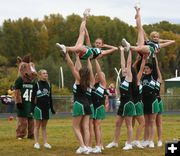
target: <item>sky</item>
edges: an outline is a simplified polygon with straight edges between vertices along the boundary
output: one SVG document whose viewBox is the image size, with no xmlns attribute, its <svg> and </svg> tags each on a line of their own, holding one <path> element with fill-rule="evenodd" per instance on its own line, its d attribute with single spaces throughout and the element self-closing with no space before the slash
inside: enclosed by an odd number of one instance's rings
<svg viewBox="0 0 180 156">
<path fill-rule="evenodd" d="M 180 0 L 122 0 L 0 0 L 0 26 L 5 19 L 9 19 L 16 20 L 19 18 L 30 17 L 28 18 L 42 20 L 45 15 L 56 14 L 58 13 L 65 17 L 74 13 L 82 16 L 83 11 L 87 8 L 91 8 L 91 14 L 96 16 L 103 15 L 108 16 L 112 18 L 116 17 L 130 25 L 135 25 L 134 15 L 135 15 L 134 5 L 139 1 L 141 8 L 142 24 L 151 24 L 159 22 L 163 20 L 168 21 L 172 23 L 180 24 Z"/>
</svg>

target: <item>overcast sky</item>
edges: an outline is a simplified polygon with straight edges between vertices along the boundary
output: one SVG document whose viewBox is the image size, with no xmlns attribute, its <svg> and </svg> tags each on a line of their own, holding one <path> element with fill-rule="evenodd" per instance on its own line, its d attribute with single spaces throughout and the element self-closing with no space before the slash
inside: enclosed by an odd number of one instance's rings
<svg viewBox="0 0 180 156">
<path fill-rule="evenodd" d="M 70 15 L 73 13 L 80 15 L 82 15 L 85 8 L 91 8 L 91 15 L 103 15 L 108 16 L 113 18 L 116 17 L 131 25 L 135 25 L 134 14 L 135 14 L 134 5 L 138 0 L 0 0 L 0 26 L 5 19 L 11 19 L 15 20 L 19 18 L 28 17 L 32 19 L 39 18 L 37 19 L 42 20 L 45 14 L 46 15 L 60 13 L 64 18 L 68 15 Z M 149 24 L 158 22 L 164 20 L 168 21 L 173 23 L 180 24 L 180 0 L 139 0 L 141 7 L 142 20 L 143 24 Z"/>
</svg>

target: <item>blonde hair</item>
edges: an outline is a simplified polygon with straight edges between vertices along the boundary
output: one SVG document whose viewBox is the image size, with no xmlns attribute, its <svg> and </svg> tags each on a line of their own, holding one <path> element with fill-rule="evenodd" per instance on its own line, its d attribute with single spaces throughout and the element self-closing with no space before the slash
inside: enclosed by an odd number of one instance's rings
<svg viewBox="0 0 180 156">
<path fill-rule="evenodd" d="M 48 71 L 44 69 L 40 69 L 38 72 L 38 80 L 42 79 L 41 78 L 41 74 L 42 72 L 46 72 Z M 47 79 L 47 81 L 48 81 L 48 80 Z"/>
<path fill-rule="evenodd" d="M 159 32 L 155 31 L 154 31 L 150 33 L 150 39 L 153 40 L 153 38 L 156 34 L 157 35 L 159 36 Z"/>
</svg>

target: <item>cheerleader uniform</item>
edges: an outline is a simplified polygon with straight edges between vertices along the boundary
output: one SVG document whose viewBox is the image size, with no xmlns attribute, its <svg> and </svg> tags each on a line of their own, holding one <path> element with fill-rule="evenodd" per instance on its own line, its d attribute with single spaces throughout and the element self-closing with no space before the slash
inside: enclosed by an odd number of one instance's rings
<svg viewBox="0 0 180 156">
<path fill-rule="evenodd" d="M 155 88 L 155 94 L 157 98 L 158 102 L 159 110 L 158 114 L 159 113 L 160 115 L 163 111 L 164 113 L 164 105 L 162 100 L 160 96 L 160 87 L 161 85 L 159 81 L 156 81 Z"/>
<path fill-rule="evenodd" d="M 72 115 L 75 117 L 84 115 L 88 115 L 92 114 L 88 98 L 87 99 L 86 91 L 85 91 L 81 88 L 80 84 L 76 85 L 78 84 L 74 84 L 73 86 L 74 102 L 73 107 L 73 111 Z"/>
<path fill-rule="evenodd" d="M 125 117 L 123 116 L 132 116 L 136 115 L 135 107 L 133 102 L 132 95 L 132 82 L 129 82 L 125 80 L 125 77 L 122 77 L 120 87 L 120 96 L 121 94 L 120 101 L 120 105 L 118 110 L 117 115 Z"/>
<path fill-rule="evenodd" d="M 32 110 L 34 118 L 34 119 L 39 120 L 48 120 L 53 112 L 53 115 L 55 112 L 53 108 L 51 92 L 51 88 L 50 84 L 46 81 L 39 80 L 33 87 L 32 98 Z"/>
<path fill-rule="evenodd" d="M 93 89 L 92 92 L 92 100 L 94 108 L 94 119 L 103 120 L 105 117 L 105 95 L 107 94 L 106 89 L 101 86 L 99 82 L 95 84 Z"/>
<path fill-rule="evenodd" d="M 84 46 L 88 49 L 87 50 L 84 54 L 82 51 L 79 55 L 80 59 L 82 59 L 87 60 L 91 55 L 92 57 L 92 54 L 94 59 L 101 54 L 101 49 L 99 48 L 94 48 L 86 46 Z"/>
<path fill-rule="evenodd" d="M 136 116 L 140 116 L 144 115 L 143 107 L 142 96 L 142 85 L 141 84 L 137 86 L 137 89 L 134 89 L 133 92 L 133 101 L 135 106 L 136 112 Z"/>
<path fill-rule="evenodd" d="M 90 87 L 88 87 L 86 93 L 86 95 L 88 99 L 90 107 L 92 114 L 90 115 L 90 119 L 93 119 L 94 117 L 94 108 L 92 100 L 92 88 Z"/>
<path fill-rule="evenodd" d="M 150 50 L 150 55 L 148 56 L 152 56 L 153 55 L 155 51 L 160 49 L 160 46 L 158 42 L 147 40 L 146 42 L 145 40 L 145 45 L 148 45 Z"/>
<path fill-rule="evenodd" d="M 147 75 L 144 75 L 142 79 L 143 88 L 142 95 L 142 100 L 144 107 L 144 114 L 149 114 L 158 113 L 159 111 L 158 103 L 155 93 L 155 86 L 156 82 L 153 78 L 151 74 Z"/>
</svg>

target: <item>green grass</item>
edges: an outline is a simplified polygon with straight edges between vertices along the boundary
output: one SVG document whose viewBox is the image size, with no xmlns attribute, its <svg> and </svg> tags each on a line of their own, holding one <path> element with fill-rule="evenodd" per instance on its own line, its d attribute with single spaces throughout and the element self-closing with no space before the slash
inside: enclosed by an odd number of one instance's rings
<svg viewBox="0 0 180 156">
<path fill-rule="evenodd" d="M 20 141 L 15 138 L 16 120 L 10 121 L 6 119 L 0 119 L 0 156 L 71 156 L 76 155 L 75 151 L 78 147 L 78 143 L 73 133 L 71 125 L 71 118 L 63 118 L 59 119 L 53 119 L 49 120 L 47 131 L 48 131 L 48 138 L 49 142 L 53 147 L 50 151 L 42 147 L 39 151 L 33 148 L 34 140 L 24 139 Z M 125 125 L 123 125 L 120 139 L 118 148 L 110 149 L 105 149 L 102 154 L 98 154 L 98 156 L 134 156 L 164 156 L 165 151 L 164 146 L 161 148 L 148 149 L 148 148 L 142 150 L 140 149 L 135 149 L 128 151 L 123 151 L 122 148 L 125 142 L 126 138 L 126 130 Z M 163 126 L 164 130 L 163 135 L 163 141 L 171 140 L 176 139 L 180 139 L 180 120 L 179 116 L 169 115 L 171 116 L 163 116 Z M 114 128 L 115 116 L 109 116 L 104 120 L 102 125 L 103 137 L 104 146 L 111 141 L 113 137 L 114 132 Z M 42 146 L 42 138 L 40 134 L 40 142 Z M 154 139 L 157 140 L 157 138 Z"/>
</svg>

